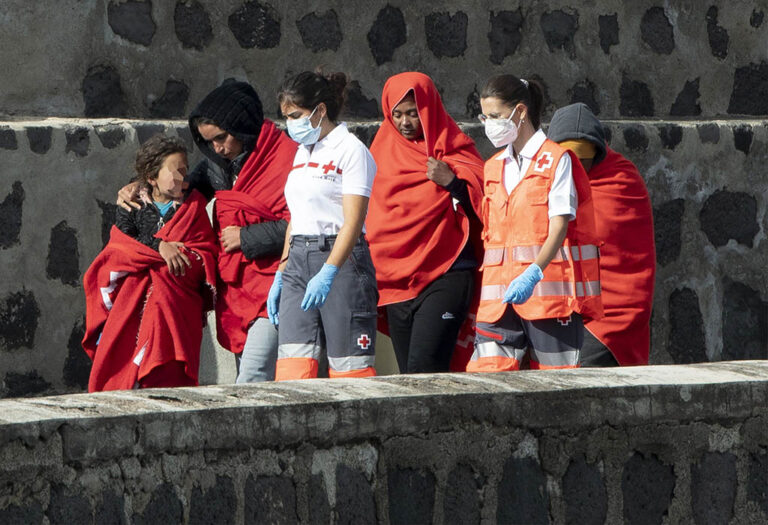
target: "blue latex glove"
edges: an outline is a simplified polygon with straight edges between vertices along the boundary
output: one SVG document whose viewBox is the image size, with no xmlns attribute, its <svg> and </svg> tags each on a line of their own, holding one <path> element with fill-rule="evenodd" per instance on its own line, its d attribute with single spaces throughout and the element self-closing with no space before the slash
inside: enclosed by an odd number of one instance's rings
<svg viewBox="0 0 768 525">
<path fill-rule="evenodd" d="M 325 263 L 319 272 L 308 282 L 305 294 L 301 304 L 301 308 L 306 311 L 312 308 L 320 308 L 325 302 L 330 291 L 333 280 L 338 271 L 337 267 L 333 265 Z"/>
<path fill-rule="evenodd" d="M 541 269 L 536 263 L 532 263 L 517 277 L 511 282 L 506 291 L 503 298 L 503 302 L 513 304 L 520 304 L 524 303 L 530 298 L 537 283 L 542 280 L 543 276 Z"/>
<path fill-rule="evenodd" d="M 274 325 L 278 325 L 278 315 L 279 303 L 282 286 L 282 271 L 277 271 L 274 279 L 269 291 L 267 301 L 267 311 L 270 322 Z"/>
</svg>

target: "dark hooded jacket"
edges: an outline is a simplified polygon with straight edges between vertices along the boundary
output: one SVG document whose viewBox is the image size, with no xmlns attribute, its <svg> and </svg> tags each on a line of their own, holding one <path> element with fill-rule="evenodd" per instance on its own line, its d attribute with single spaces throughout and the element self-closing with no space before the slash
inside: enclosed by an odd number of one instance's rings
<svg viewBox="0 0 768 525">
<path fill-rule="evenodd" d="M 213 198 L 216 191 L 232 189 L 235 178 L 255 147 L 264 119 L 262 105 L 256 92 L 248 83 L 231 81 L 226 82 L 209 93 L 189 115 L 189 125 L 192 137 L 205 158 L 195 166 L 188 176 L 190 187 L 198 190 L 209 200 Z M 287 225 L 285 220 L 250 225 L 241 229 L 241 249 L 246 258 L 253 259 L 282 253 Z M 195 124 L 195 120 L 202 117 L 211 121 L 237 139 L 243 144 L 243 153 L 231 161 L 216 154 L 210 143 L 201 136 Z"/>
<path fill-rule="evenodd" d="M 573 140 L 582 139 L 587 140 L 595 145 L 597 150 L 593 165 L 597 164 L 606 157 L 606 143 L 603 126 L 585 103 L 575 103 L 556 110 L 551 120 L 546 136 L 551 140 L 558 143 L 567 140 Z"/>
</svg>

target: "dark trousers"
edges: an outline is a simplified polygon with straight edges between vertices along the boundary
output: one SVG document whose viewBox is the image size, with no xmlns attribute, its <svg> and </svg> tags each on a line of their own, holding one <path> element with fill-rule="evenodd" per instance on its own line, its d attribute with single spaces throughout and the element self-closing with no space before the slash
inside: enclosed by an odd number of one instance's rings
<svg viewBox="0 0 768 525">
<path fill-rule="evenodd" d="M 459 331 L 467 315 L 473 292 L 475 270 L 448 272 L 429 284 L 416 298 L 386 306 L 390 335 L 398 364 L 401 373 L 447 372 Z"/>
<path fill-rule="evenodd" d="M 589 332 L 585 327 L 584 334 L 584 343 L 581 349 L 579 359 L 581 367 L 614 367 L 619 366 L 619 364 L 609 349 Z"/>
</svg>

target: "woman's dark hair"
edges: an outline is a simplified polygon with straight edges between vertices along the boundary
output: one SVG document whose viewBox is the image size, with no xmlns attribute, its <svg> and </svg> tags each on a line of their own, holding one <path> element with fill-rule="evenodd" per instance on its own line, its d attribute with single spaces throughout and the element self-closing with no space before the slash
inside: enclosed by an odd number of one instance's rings
<svg viewBox="0 0 768 525">
<path fill-rule="evenodd" d="M 522 103 L 526 105 L 528 109 L 528 115 L 534 129 L 538 130 L 540 126 L 541 116 L 543 104 L 543 90 L 540 84 L 534 80 L 524 80 L 509 74 L 495 76 L 488 80 L 480 95 L 481 99 L 490 97 L 494 97 L 499 99 L 512 108 L 518 103 Z"/>
<path fill-rule="evenodd" d="M 155 135 L 141 145 L 137 152 L 135 162 L 135 168 L 136 176 L 134 180 L 141 181 L 144 185 L 149 186 L 149 181 L 157 178 L 160 168 L 167 157 L 175 153 L 187 153 L 187 149 L 184 143 L 178 138 L 174 138 L 161 135 Z"/>
<path fill-rule="evenodd" d="M 306 71 L 286 80 L 281 87 L 278 97 L 278 104 L 290 103 L 304 109 L 313 110 L 320 102 L 325 103 L 329 120 L 335 122 L 344 103 L 348 81 L 346 74 L 337 72 L 325 75 L 319 71 Z"/>
<path fill-rule="evenodd" d="M 204 125 L 206 124 L 215 126 L 220 127 L 218 123 L 212 119 L 207 117 L 201 116 L 191 117 L 191 124 L 196 130 L 200 125 Z"/>
</svg>

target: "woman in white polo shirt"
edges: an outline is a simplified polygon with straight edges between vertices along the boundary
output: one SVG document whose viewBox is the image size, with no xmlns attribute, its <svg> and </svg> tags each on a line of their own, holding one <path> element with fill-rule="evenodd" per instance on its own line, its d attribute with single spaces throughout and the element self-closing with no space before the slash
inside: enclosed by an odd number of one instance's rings
<svg viewBox="0 0 768 525">
<path fill-rule="evenodd" d="M 374 270 L 363 228 L 376 167 L 373 157 L 363 143 L 348 131 L 345 124 L 336 121 L 343 103 L 347 77 L 339 72 L 328 76 L 313 72 L 303 72 L 283 83 L 278 100 L 289 134 L 299 145 L 285 188 L 285 195 L 291 217 L 281 262 L 270 291 L 267 304 L 270 320 L 279 327 L 276 381 L 317 377 L 319 357 L 327 350 L 330 377 L 362 377 L 375 375 L 374 352 L 378 295 Z"/>
</svg>

